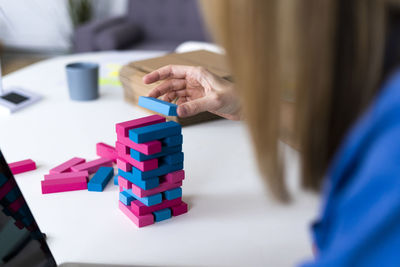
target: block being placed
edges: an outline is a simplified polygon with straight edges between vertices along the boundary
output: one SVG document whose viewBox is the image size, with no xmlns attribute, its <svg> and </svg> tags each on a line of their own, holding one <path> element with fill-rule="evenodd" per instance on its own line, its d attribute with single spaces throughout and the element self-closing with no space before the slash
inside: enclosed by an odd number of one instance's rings
<svg viewBox="0 0 400 267">
<path fill-rule="evenodd" d="M 159 184 L 159 178 L 157 177 L 150 178 L 146 180 L 142 180 L 138 177 L 134 177 L 131 172 L 125 172 L 120 169 L 118 169 L 118 175 L 119 175 L 128 180 L 132 183 L 145 190 L 156 188 Z"/>
<path fill-rule="evenodd" d="M 156 194 L 156 193 L 160 193 L 164 191 L 168 190 L 182 186 L 182 182 L 173 183 L 163 182 L 157 187 L 152 189 L 146 190 L 144 190 L 136 185 L 131 183 L 129 188 L 127 189 L 132 189 L 132 192 L 139 197 L 144 197 Z"/>
<path fill-rule="evenodd" d="M 177 116 L 177 105 L 172 103 L 160 100 L 156 98 L 141 96 L 140 96 L 138 101 L 138 105 L 140 106 L 148 109 L 162 114 L 166 116 Z"/>
<path fill-rule="evenodd" d="M 173 121 L 168 121 L 170 122 L 165 122 L 134 129 L 129 130 L 129 139 L 136 143 L 142 143 L 160 139 L 167 137 L 181 134 L 181 125 Z"/>
<path fill-rule="evenodd" d="M 121 169 L 129 171 L 131 170 L 131 167 L 125 164 L 127 163 L 142 171 L 149 171 L 158 168 L 158 159 L 155 158 L 144 161 L 138 161 L 126 154 L 126 151 L 129 151 L 129 148 L 125 147 L 124 145 L 120 144 L 117 141 L 118 154 L 117 165 L 122 167 Z"/>
<path fill-rule="evenodd" d="M 162 147 L 161 152 L 159 153 L 154 154 L 150 155 L 146 155 L 137 151 L 133 149 L 130 149 L 130 156 L 134 159 L 138 161 L 145 161 L 147 160 L 159 158 L 165 156 L 169 154 L 180 152 L 182 151 L 182 145 L 177 145 L 179 146 L 166 147 Z"/>
<path fill-rule="evenodd" d="M 132 195 L 133 194 L 130 194 L 124 190 L 119 193 L 119 201 L 120 201 L 126 205 L 126 206 L 130 206 L 132 201 L 136 200 L 135 199 Z"/>
<path fill-rule="evenodd" d="M 137 200 L 132 201 L 130 207 L 131 211 L 135 213 L 137 215 L 143 215 L 151 213 L 157 210 L 163 209 L 171 207 L 180 205 L 182 203 L 182 199 L 180 198 L 176 198 L 178 199 L 170 200 L 163 200 L 162 203 L 152 206 L 147 206 L 145 205 L 141 202 Z"/>
<path fill-rule="evenodd" d="M 145 197 L 139 197 L 134 194 L 133 193 L 131 189 L 129 189 L 124 191 L 131 195 L 132 195 L 134 199 L 138 200 L 144 204 L 144 205 L 149 206 L 153 206 L 161 203 L 162 201 L 162 195 L 163 194 L 159 193 Z"/>
<path fill-rule="evenodd" d="M 140 144 L 136 143 L 129 139 L 129 137 L 117 136 L 117 141 L 121 143 L 146 155 L 149 155 L 161 152 L 162 144 L 160 141 L 156 140 L 151 141 Z"/>
<path fill-rule="evenodd" d="M 141 180 L 146 180 L 155 177 L 157 177 L 168 174 L 168 173 L 183 169 L 183 162 L 180 163 L 171 165 L 166 164 L 162 164 L 156 169 L 144 172 L 134 167 L 132 167 L 132 171 L 130 172 L 125 172 L 128 173 L 134 175 L 132 176 Z"/>
<path fill-rule="evenodd" d="M 164 192 L 163 193 L 165 199 L 170 200 L 182 197 L 182 188 L 180 187 L 178 188 L 167 190 Z"/>
<path fill-rule="evenodd" d="M 25 159 L 27 160 L 24 160 L 8 164 L 11 171 L 14 175 L 25 172 L 29 171 L 34 170 L 36 169 L 36 165 L 34 161 L 30 159 Z"/>
<path fill-rule="evenodd" d="M 127 137 L 129 136 L 128 131 L 132 129 L 138 128 L 154 124 L 165 122 L 167 120 L 163 117 L 158 115 L 152 115 L 150 116 L 149 116 L 124 122 L 118 123 L 116 125 L 116 131 L 117 135 Z"/>
<path fill-rule="evenodd" d="M 94 173 L 101 167 L 112 167 L 112 160 L 107 158 L 100 158 L 95 160 L 87 162 L 77 165 L 71 167 L 71 170 L 75 172 L 82 171 L 88 171 L 90 175 L 91 174 Z"/>
<path fill-rule="evenodd" d="M 91 191 L 102 192 L 113 176 L 114 174 L 114 169 L 111 167 L 100 167 L 93 177 L 92 177 L 88 183 L 88 191 Z"/>
<path fill-rule="evenodd" d="M 50 169 L 49 173 L 51 174 L 56 173 L 61 173 L 71 171 L 71 167 L 86 162 L 86 160 L 82 158 L 76 157 L 74 157 L 67 161 L 51 169 Z"/>
<path fill-rule="evenodd" d="M 183 135 L 175 135 L 177 136 L 172 136 L 161 139 L 162 146 L 173 146 L 182 145 L 183 141 Z"/>
<path fill-rule="evenodd" d="M 117 158 L 117 153 L 114 147 L 106 144 L 104 143 L 97 143 L 96 146 L 96 154 L 101 157 L 103 158 L 107 158 L 112 159 L 115 163 Z"/>
<path fill-rule="evenodd" d="M 88 171 L 81 171 L 79 172 L 73 172 L 57 173 L 49 174 L 44 176 L 44 180 L 48 180 L 61 179 L 79 177 L 83 177 L 88 178 L 89 174 Z"/>
<path fill-rule="evenodd" d="M 161 177 L 161 178 L 170 183 L 175 183 L 184 180 L 185 176 L 185 171 L 183 170 L 177 170 L 179 171 L 172 172 L 165 175 Z"/>
<path fill-rule="evenodd" d="M 158 210 L 153 212 L 155 222 L 158 222 L 171 218 L 171 209 L 167 208 L 166 209 Z"/>
<path fill-rule="evenodd" d="M 119 208 L 133 223 L 139 227 L 142 227 L 153 224 L 154 222 L 154 217 L 152 214 L 142 215 L 143 216 L 136 215 L 130 210 L 128 206 L 124 205 L 122 202 L 118 201 L 119 203 Z"/>
<path fill-rule="evenodd" d="M 162 162 L 164 162 L 169 165 L 172 165 L 180 163 L 184 161 L 184 154 L 183 152 L 179 152 L 177 153 L 168 155 L 161 158 Z"/>
<path fill-rule="evenodd" d="M 184 202 L 182 202 L 182 203 L 176 206 L 171 207 L 173 217 L 174 216 L 178 216 L 182 214 L 187 213 L 188 209 L 188 205 Z"/>
<path fill-rule="evenodd" d="M 78 177 L 76 178 L 57 179 L 55 180 L 47 180 L 41 181 L 42 193 L 43 194 L 62 192 L 70 191 L 81 190 L 87 189 L 87 181 L 85 177 Z"/>
</svg>

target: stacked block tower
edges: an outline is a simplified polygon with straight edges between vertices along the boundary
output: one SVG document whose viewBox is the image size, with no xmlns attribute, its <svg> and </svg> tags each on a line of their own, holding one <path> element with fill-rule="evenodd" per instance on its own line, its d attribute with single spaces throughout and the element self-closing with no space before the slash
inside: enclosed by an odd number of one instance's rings
<svg viewBox="0 0 400 267">
<path fill-rule="evenodd" d="M 117 139 L 116 143 L 119 193 L 119 208 L 124 213 L 140 228 L 166 219 L 186 213 L 188 208 L 186 203 L 182 201 L 182 182 L 185 176 L 183 165 L 184 155 L 182 151 L 183 136 L 181 130 L 181 125 L 173 121 L 166 122 L 165 118 L 159 115 L 150 116 L 116 124 Z M 138 100 L 140 105 L 168 116 L 176 116 L 176 105 L 156 99 L 142 97 Z"/>
</svg>

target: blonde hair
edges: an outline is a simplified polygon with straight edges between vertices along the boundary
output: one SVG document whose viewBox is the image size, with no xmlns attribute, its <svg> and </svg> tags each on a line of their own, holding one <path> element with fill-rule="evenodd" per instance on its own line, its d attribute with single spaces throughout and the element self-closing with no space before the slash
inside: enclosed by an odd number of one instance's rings
<svg viewBox="0 0 400 267">
<path fill-rule="evenodd" d="M 369 104 L 386 73 L 383 70 L 386 24 L 392 5 L 398 1 L 365 0 L 203 0 L 203 7 L 206 19 L 217 41 L 226 48 L 238 92 L 242 100 L 245 119 L 250 129 L 259 167 L 275 196 L 281 200 L 289 200 L 282 172 L 284 163 L 279 152 L 278 143 L 281 133 L 281 109 L 282 95 L 289 91 L 295 95 L 295 133 L 293 137 L 299 146 L 302 166 L 302 184 L 304 188 L 319 189 L 324 175 L 332 158 L 344 136 L 356 119 Z"/>
</svg>

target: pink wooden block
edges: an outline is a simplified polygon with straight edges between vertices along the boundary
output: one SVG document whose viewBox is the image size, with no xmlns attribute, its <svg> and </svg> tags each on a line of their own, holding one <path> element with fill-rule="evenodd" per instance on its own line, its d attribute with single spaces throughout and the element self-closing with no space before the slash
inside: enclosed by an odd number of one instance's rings
<svg viewBox="0 0 400 267">
<path fill-rule="evenodd" d="M 19 162 L 10 163 L 9 166 L 11 171 L 14 175 L 17 174 L 29 171 L 34 170 L 36 169 L 36 165 L 34 161 L 30 159 L 25 159 L 27 160 L 17 161 Z"/>
<path fill-rule="evenodd" d="M 124 205 L 122 202 L 118 201 L 119 203 L 119 208 L 135 225 L 139 227 L 142 227 L 153 224 L 154 222 L 154 218 L 152 214 L 143 215 L 143 216 L 136 215 L 130 210 L 128 206 Z"/>
<path fill-rule="evenodd" d="M 70 178 L 51 180 L 47 180 L 41 181 L 42 190 L 42 194 L 53 193 L 69 191 L 80 190 L 87 189 L 87 179 L 84 177 L 76 177 L 74 178 Z"/>
<path fill-rule="evenodd" d="M 12 179 L 9 180 L 3 184 L 0 188 L 0 199 L 3 199 L 16 185 L 15 181 Z"/>
<path fill-rule="evenodd" d="M 106 167 L 112 167 L 112 160 L 107 158 L 100 158 L 95 160 L 87 162 L 71 167 L 71 170 L 75 172 L 82 171 L 88 171 L 89 173 L 90 174 L 95 173 L 99 168 L 103 166 Z"/>
<path fill-rule="evenodd" d="M 119 186 L 119 192 L 122 192 L 124 189 L 122 186 Z"/>
<path fill-rule="evenodd" d="M 175 183 L 184 180 L 185 176 L 185 174 L 184 170 L 177 170 L 179 171 L 172 172 L 160 177 L 161 178 L 170 183 Z"/>
<path fill-rule="evenodd" d="M 96 154 L 101 157 L 106 158 L 112 159 L 115 163 L 117 158 L 117 153 L 114 147 L 106 144 L 104 143 L 97 143 L 96 146 Z"/>
<path fill-rule="evenodd" d="M 129 148 L 118 142 L 116 142 L 116 148 L 118 153 L 118 157 L 119 157 L 117 161 L 119 160 L 121 165 L 126 165 L 124 164 L 128 163 L 132 165 L 142 171 L 149 171 L 158 168 L 158 160 L 157 158 L 144 161 L 138 161 L 134 159 L 128 154 L 127 155 L 127 151 L 129 151 Z M 131 172 L 131 167 L 127 166 L 124 166 L 125 169 L 129 169 Z M 120 162 L 124 161 L 125 163 Z"/>
<path fill-rule="evenodd" d="M 126 179 L 120 176 L 118 176 L 118 184 L 121 188 L 122 185 L 123 189 L 131 189 L 132 187 L 132 183 Z"/>
<path fill-rule="evenodd" d="M 130 206 L 129 206 L 132 212 L 137 215 L 143 215 L 148 214 L 155 211 L 175 206 L 179 205 L 182 201 L 182 199 L 180 198 L 175 198 L 177 199 L 169 200 L 165 200 L 161 203 L 156 205 L 151 206 L 147 206 L 138 200 L 132 201 Z"/>
<path fill-rule="evenodd" d="M 129 135 L 129 130 L 146 126 L 161 123 L 166 121 L 166 119 L 165 118 L 159 115 L 151 115 L 145 117 L 128 121 L 116 124 L 116 129 L 117 135 L 122 135 L 120 136 L 128 137 Z"/>
<path fill-rule="evenodd" d="M 187 213 L 188 209 L 188 205 L 184 202 L 182 200 L 182 203 L 176 206 L 171 207 L 173 217 L 174 216 L 178 216 L 182 214 Z"/>
<path fill-rule="evenodd" d="M 134 184 L 131 185 L 132 191 L 135 195 L 142 198 L 143 197 L 144 197 L 156 194 L 168 190 L 182 186 L 182 182 L 172 183 L 166 182 L 162 182 L 158 187 L 151 189 L 147 190 L 143 190 L 143 189 L 139 187 Z"/>
<path fill-rule="evenodd" d="M 18 198 L 7 207 L 12 213 L 14 213 L 18 211 L 23 205 L 24 203 L 25 205 L 25 201 L 21 195 L 19 198 Z"/>
<path fill-rule="evenodd" d="M 138 144 L 134 142 L 127 137 L 121 136 L 117 136 L 117 141 L 125 145 L 142 153 L 146 155 L 149 155 L 161 152 L 162 147 L 162 143 L 160 141 L 156 140 L 151 141 L 144 143 Z"/>
<path fill-rule="evenodd" d="M 86 162 L 86 160 L 82 158 L 76 157 L 75 157 L 53 168 L 49 171 L 50 174 L 57 173 L 61 173 L 71 171 L 71 167 Z"/>
<path fill-rule="evenodd" d="M 73 172 L 61 173 L 49 174 L 44 176 L 44 180 L 50 180 L 61 179 L 79 177 L 83 177 L 88 178 L 89 174 L 88 171 L 81 171 L 79 172 Z"/>
<path fill-rule="evenodd" d="M 132 165 L 123 160 L 119 158 L 117 160 L 117 167 L 122 170 L 126 172 L 131 172 L 132 170 Z"/>
</svg>

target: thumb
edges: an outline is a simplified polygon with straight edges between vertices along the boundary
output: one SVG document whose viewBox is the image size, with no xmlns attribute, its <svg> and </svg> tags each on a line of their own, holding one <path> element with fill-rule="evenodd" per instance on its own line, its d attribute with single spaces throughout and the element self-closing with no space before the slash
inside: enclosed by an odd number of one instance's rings
<svg viewBox="0 0 400 267">
<path fill-rule="evenodd" d="M 177 112 L 179 117 L 186 117 L 193 116 L 199 113 L 206 111 L 208 111 L 210 107 L 210 101 L 206 97 L 202 97 L 191 101 L 185 102 L 185 103 L 178 106 Z"/>
</svg>

